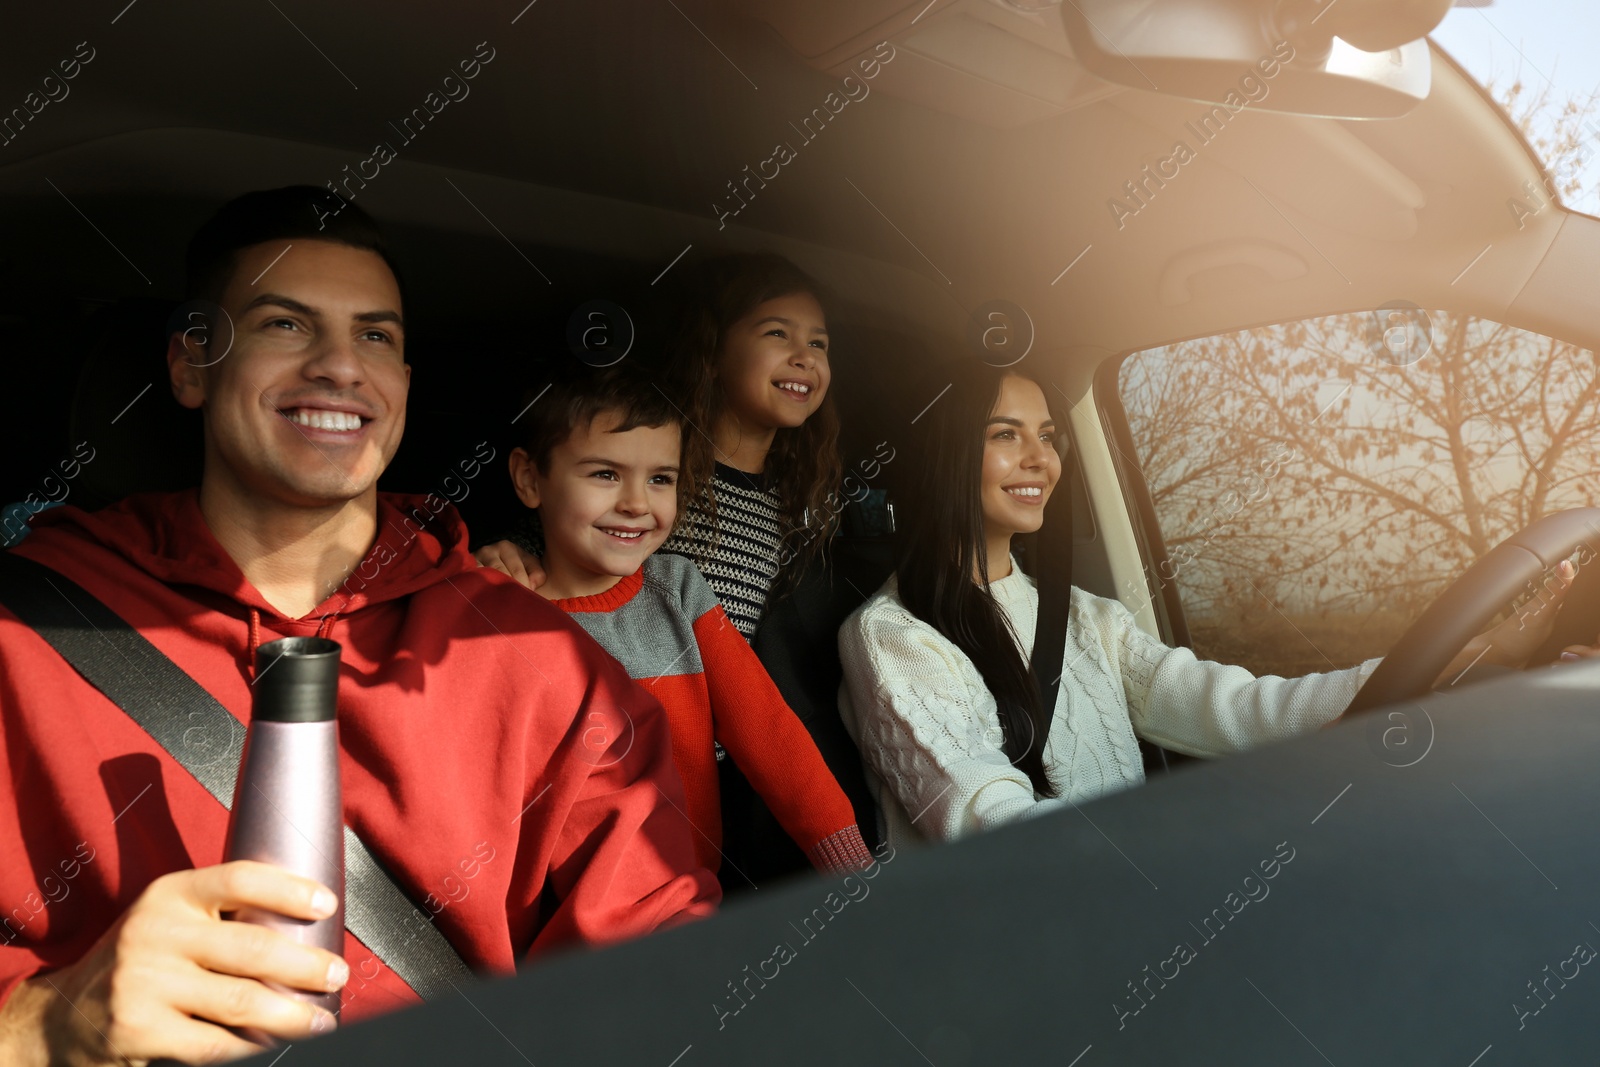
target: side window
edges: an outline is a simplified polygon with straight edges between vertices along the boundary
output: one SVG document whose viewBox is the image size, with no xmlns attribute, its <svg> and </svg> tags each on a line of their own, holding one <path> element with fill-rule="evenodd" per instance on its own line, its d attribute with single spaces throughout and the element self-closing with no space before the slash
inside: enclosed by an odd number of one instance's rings
<svg viewBox="0 0 1600 1067">
<path fill-rule="evenodd" d="M 1471 316 L 1392 305 L 1376 312 L 1330 316 L 1200 339 L 1132 354 L 1120 367 L 1118 388 L 1169 558 L 1147 567 L 1148 596 L 1175 582 L 1197 655 L 1284 676 L 1327 670 L 1383 654 L 1429 601 L 1495 544 L 1546 513 L 1595 503 L 1600 493 L 1600 365 L 1594 351 Z"/>
</svg>

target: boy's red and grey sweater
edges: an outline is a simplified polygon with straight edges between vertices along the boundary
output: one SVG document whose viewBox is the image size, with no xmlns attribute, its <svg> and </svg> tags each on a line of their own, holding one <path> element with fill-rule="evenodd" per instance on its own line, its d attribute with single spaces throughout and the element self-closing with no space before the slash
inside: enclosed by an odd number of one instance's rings
<svg viewBox="0 0 1600 1067">
<path fill-rule="evenodd" d="M 720 742 L 784 828 L 820 871 L 838 873 L 865 868 L 872 860 L 859 831 L 851 804 L 833 777 L 807 730 L 785 702 L 750 646 L 722 609 L 714 592 L 692 562 L 681 556 L 659 553 L 648 558 L 640 569 L 603 594 L 554 600 L 622 664 L 626 671 L 663 705 L 670 725 L 672 753 L 683 781 L 700 861 L 715 871 L 719 866 L 721 839 L 720 801 L 713 741 Z M 592 712 L 595 745 L 610 743 L 613 733 L 629 729 L 624 716 L 604 720 Z"/>
</svg>

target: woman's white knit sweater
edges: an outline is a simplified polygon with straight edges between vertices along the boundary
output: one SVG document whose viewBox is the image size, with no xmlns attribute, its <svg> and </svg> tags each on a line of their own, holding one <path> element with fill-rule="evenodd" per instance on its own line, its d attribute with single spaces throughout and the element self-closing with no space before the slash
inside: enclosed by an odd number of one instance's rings
<svg viewBox="0 0 1600 1067">
<path fill-rule="evenodd" d="M 1337 718 L 1380 661 L 1375 659 L 1349 669 L 1292 679 L 1254 676 L 1242 667 L 1198 660 L 1188 648 L 1170 648 L 1141 629 L 1123 604 L 1072 588 L 1062 681 L 1044 753 L 1045 769 L 1058 797 L 1041 799 L 1004 753 L 996 703 L 971 660 L 943 635 L 903 606 L 893 577 L 840 628 L 839 643 L 844 675 L 839 702 L 845 723 L 861 752 L 893 843 L 910 843 L 918 837 L 951 840 L 1016 819 L 1088 800 L 1142 783 L 1144 775 L 1136 734 L 1172 751 L 1215 757 L 1312 730 Z M 1027 658 L 1034 642 L 1038 597 L 1034 582 L 1013 563 L 1011 574 L 989 585 Z"/>
</svg>

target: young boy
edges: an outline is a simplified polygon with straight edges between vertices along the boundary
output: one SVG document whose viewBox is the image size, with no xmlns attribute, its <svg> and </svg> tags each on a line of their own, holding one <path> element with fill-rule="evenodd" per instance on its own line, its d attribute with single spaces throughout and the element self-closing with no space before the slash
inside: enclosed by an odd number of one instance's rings
<svg viewBox="0 0 1600 1067">
<path fill-rule="evenodd" d="M 650 379 L 626 363 L 601 370 L 577 366 L 559 376 L 526 411 L 525 446 L 513 449 L 508 465 L 520 501 L 539 512 L 544 537 L 546 582 L 538 589 L 593 636 L 667 710 L 674 761 L 682 778 L 701 863 L 715 871 L 720 865 L 721 825 L 714 743 L 719 741 L 782 825 L 820 871 L 836 873 L 863 868 L 872 862 L 846 799 L 805 728 L 792 712 L 694 564 L 683 556 L 653 554 L 669 536 L 677 515 L 684 434 L 682 416 Z M 599 734 L 628 728 L 624 716 L 594 715 Z"/>
</svg>

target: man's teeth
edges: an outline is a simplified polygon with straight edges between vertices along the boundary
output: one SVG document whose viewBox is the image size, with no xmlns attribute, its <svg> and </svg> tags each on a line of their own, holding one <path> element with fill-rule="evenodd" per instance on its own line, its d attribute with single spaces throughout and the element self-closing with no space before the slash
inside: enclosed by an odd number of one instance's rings
<svg viewBox="0 0 1600 1067">
<path fill-rule="evenodd" d="M 808 396 L 811 390 L 810 386 L 803 383 L 791 382 L 776 383 L 778 387 L 797 394 L 801 396 Z"/>
<path fill-rule="evenodd" d="M 1037 487 L 1020 487 L 1018 488 L 1008 488 L 1005 491 L 1013 495 L 1024 497 L 1038 497 L 1042 495 L 1042 489 Z"/>
<path fill-rule="evenodd" d="M 361 429 L 361 418 L 353 413 L 315 409 L 300 408 L 284 413 L 292 422 L 305 427 L 333 431 L 349 431 Z"/>
</svg>

